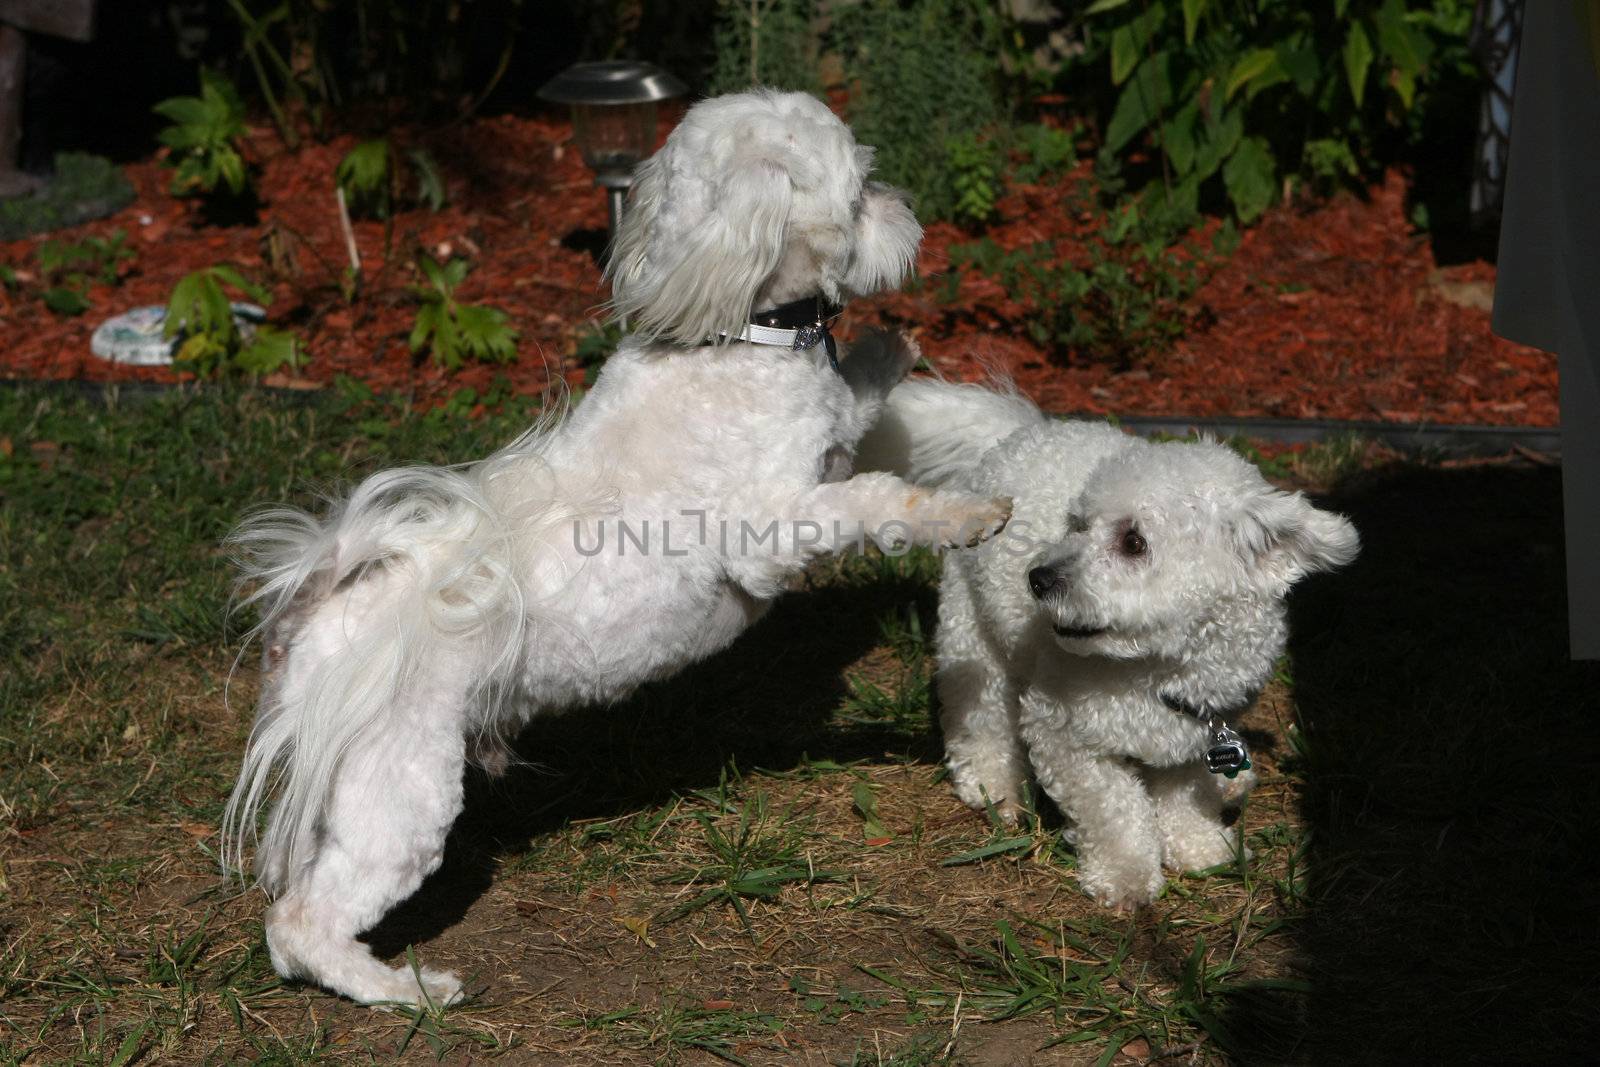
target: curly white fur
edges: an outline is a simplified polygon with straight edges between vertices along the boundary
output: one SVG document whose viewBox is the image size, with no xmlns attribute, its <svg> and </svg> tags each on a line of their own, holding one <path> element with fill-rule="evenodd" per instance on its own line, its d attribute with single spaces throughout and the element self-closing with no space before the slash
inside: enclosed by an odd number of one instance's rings
<svg viewBox="0 0 1600 1067">
<path fill-rule="evenodd" d="M 807 353 L 735 342 L 701 347 L 705 336 L 738 326 L 751 311 L 817 292 L 833 298 L 900 283 L 921 233 L 899 194 L 866 182 L 870 154 L 822 104 L 805 95 L 754 92 L 697 104 L 646 167 L 615 249 L 615 302 L 637 325 L 574 414 L 535 429 L 485 461 L 457 469 L 416 467 L 374 474 L 320 518 L 281 507 L 252 517 L 233 535 L 249 600 L 260 607 L 264 679 L 257 719 L 225 820 L 225 856 L 238 865 L 262 807 L 272 806 L 254 861 L 261 883 L 274 898 L 265 929 L 275 968 L 366 1002 L 449 1000 L 461 992 L 453 975 L 385 966 L 355 939 L 440 864 L 447 831 L 461 808 L 463 764 L 471 757 L 492 771 L 505 768 L 504 739 L 531 716 L 612 700 L 723 648 L 760 615 L 808 560 L 841 544 L 822 532 L 859 530 L 883 543 L 976 541 L 1004 526 L 1010 502 L 963 492 L 926 492 L 885 473 L 849 477 L 849 454 L 918 353 L 903 337 L 873 336 L 847 354 L 837 374 L 820 348 Z"/>
<path fill-rule="evenodd" d="M 1208 772 L 1203 759 L 1210 735 L 1196 718 L 1170 709 L 1163 695 L 1194 708 L 1240 709 L 1264 686 L 1287 640 L 1285 594 L 1305 574 L 1342 565 L 1356 556 L 1360 540 L 1348 521 L 1268 484 L 1251 464 L 1217 442 L 1149 443 L 1101 423 L 1049 421 L 1015 393 L 914 379 L 894 388 L 879 424 L 861 444 L 862 465 L 898 470 L 916 481 L 1015 498 L 1015 513 L 1003 537 L 945 561 L 937 634 L 938 688 L 949 770 L 958 796 L 976 809 L 991 803 L 1012 819 L 1030 770 L 1071 823 L 1082 886 L 1104 903 L 1125 908 L 1152 900 L 1163 888 L 1162 866 L 1193 871 L 1233 857 L 1238 834 L 1224 825 L 1223 805 L 1239 803 L 1255 779 L 1248 770 L 1232 782 Z"/>
</svg>

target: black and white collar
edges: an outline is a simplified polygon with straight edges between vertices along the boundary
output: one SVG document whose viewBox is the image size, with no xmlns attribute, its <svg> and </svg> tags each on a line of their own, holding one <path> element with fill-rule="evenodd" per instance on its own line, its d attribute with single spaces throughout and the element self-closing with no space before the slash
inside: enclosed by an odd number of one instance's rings
<svg viewBox="0 0 1600 1067">
<path fill-rule="evenodd" d="M 768 309 L 756 312 L 736 336 L 730 338 L 725 333 L 701 343 L 709 345 L 725 339 L 804 351 L 823 345 L 833 370 L 838 371 L 837 345 L 830 331 L 831 322 L 841 311 L 840 307 L 825 300 L 818 294 Z"/>
</svg>

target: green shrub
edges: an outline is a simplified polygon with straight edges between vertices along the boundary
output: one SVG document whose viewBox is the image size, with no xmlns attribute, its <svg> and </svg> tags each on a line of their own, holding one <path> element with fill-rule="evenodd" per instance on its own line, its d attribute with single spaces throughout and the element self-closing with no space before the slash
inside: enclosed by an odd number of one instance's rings
<svg viewBox="0 0 1600 1067">
<path fill-rule="evenodd" d="M 133 201 L 136 194 L 119 167 L 104 158 L 82 153 L 62 153 L 55 156 L 53 177 L 33 194 L 0 201 L 0 241 L 11 241 L 33 234 L 62 229 L 114 213 Z"/>
<path fill-rule="evenodd" d="M 980 272 L 996 280 L 1011 298 L 1029 306 L 1030 312 L 1019 324 L 1039 346 L 1057 354 L 1073 353 L 1091 359 L 1128 366 L 1168 347 L 1187 327 L 1189 316 L 1182 305 L 1204 279 L 1205 260 L 1193 246 L 1180 252 L 1176 246 L 1191 217 L 1169 209 L 1159 198 L 1146 203 L 1129 197 L 1103 215 L 1098 234 L 1083 243 L 1075 259 L 1050 242 L 1040 242 L 1010 251 L 987 239 L 950 246 L 951 271 L 946 277 L 944 298 L 954 300 L 964 271 Z M 1234 232 L 1226 226 L 1218 235 L 1217 246 L 1225 249 Z"/>
<path fill-rule="evenodd" d="M 1003 22 L 994 6 L 981 0 L 927 0 L 907 6 L 895 0 L 861 0 L 854 4 L 823 3 L 818 0 L 731 1 L 723 5 L 714 37 L 716 52 L 708 91 L 725 92 L 760 84 L 819 93 L 826 59 L 836 59 L 848 93 L 847 116 L 860 142 L 876 147 L 876 175 L 913 193 L 920 218 L 980 221 L 989 215 L 1001 190 L 1006 148 L 1007 109 L 1003 101 Z"/>
<path fill-rule="evenodd" d="M 458 258 L 442 265 L 424 253 L 418 265 L 429 285 L 415 289 L 421 303 L 408 344 L 414 353 L 427 350 L 437 364 L 455 369 L 468 357 L 496 363 L 507 363 L 515 359 L 517 332 L 509 326 L 507 314 L 489 306 L 460 304 L 455 297 L 455 292 L 470 270 L 468 261 Z"/>
<path fill-rule="evenodd" d="M 1009 176 L 1015 181 L 1026 184 L 1038 182 L 1051 175 L 1070 168 L 1077 160 L 1076 141 L 1081 131 L 1081 125 L 1066 129 L 1034 123 L 1017 126 L 1012 137 L 1014 158 Z"/>
<path fill-rule="evenodd" d="M 174 289 L 169 300 L 164 328 L 167 337 L 181 338 L 174 362 L 204 378 L 235 370 L 258 374 L 269 373 L 300 362 L 297 342 L 292 334 L 260 324 L 241 329 L 228 294 L 229 288 L 262 305 L 270 304 L 271 294 L 230 267 L 218 264 L 184 276 Z"/>
<path fill-rule="evenodd" d="M 1075 63 L 1104 121 L 1104 151 L 1123 156 L 1149 145 L 1159 156 L 1164 181 L 1176 201 L 1193 207 L 1209 189 L 1224 195 L 1241 221 L 1253 220 L 1276 198 L 1285 178 L 1322 185 L 1368 176 L 1383 161 L 1383 143 L 1415 136 L 1435 82 L 1471 67 L 1465 39 L 1472 12 L 1468 0 L 1438 0 L 1409 6 L 1404 0 L 1344 0 L 1310 5 L 1289 0 L 1243 0 L 1225 5 L 1208 0 L 1100 0 L 1085 11 L 1082 29 L 1086 46 Z"/>
<path fill-rule="evenodd" d="M 877 148 L 876 168 L 880 178 L 913 192 L 920 218 L 974 220 L 974 211 L 994 199 L 1003 165 L 1007 117 L 999 59 L 1003 26 L 994 5 L 977 0 L 929 0 L 905 7 L 894 0 L 864 0 L 854 5 L 833 5 L 832 43 L 841 60 L 850 92 L 846 115 L 860 140 Z"/>
<path fill-rule="evenodd" d="M 723 0 L 713 37 L 714 55 L 707 82 L 707 96 L 761 86 L 821 95 L 823 88 L 819 72 L 820 37 L 817 31 L 817 0 Z"/>
<path fill-rule="evenodd" d="M 415 117 L 419 111 L 469 111 L 484 100 L 503 75 L 519 40 L 521 0 L 293 0 L 225 0 L 240 30 L 242 51 L 255 78 L 258 93 L 288 145 L 297 145 L 302 121 L 321 134 L 330 114 L 357 101 L 380 102 L 389 112 Z M 485 63 L 473 40 L 498 42 L 498 61 Z"/>
<path fill-rule="evenodd" d="M 170 188 L 175 195 L 226 193 L 236 197 L 245 194 L 249 186 L 249 176 L 236 143 L 245 131 L 243 104 L 230 83 L 218 74 L 202 70 L 200 95 L 170 98 L 155 105 L 154 111 L 174 123 L 158 133 L 158 139 L 172 150 L 167 163 L 176 169 Z"/>
</svg>

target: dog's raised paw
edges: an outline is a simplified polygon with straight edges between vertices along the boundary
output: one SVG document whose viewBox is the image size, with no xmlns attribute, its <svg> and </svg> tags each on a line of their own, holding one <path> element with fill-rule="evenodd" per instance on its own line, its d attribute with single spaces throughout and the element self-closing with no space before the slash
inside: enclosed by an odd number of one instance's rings
<svg viewBox="0 0 1600 1067">
<path fill-rule="evenodd" d="M 895 374 L 895 381 L 903 380 L 922 358 L 922 351 L 917 341 L 904 331 L 896 330 L 886 336 L 885 341 Z"/>
<path fill-rule="evenodd" d="M 943 547 L 974 547 L 990 539 L 1002 531 L 1010 520 L 1014 506 L 1012 498 L 1004 497 L 990 500 L 978 506 L 957 529 L 955 538 L 945 541 Z"/>
</svg>

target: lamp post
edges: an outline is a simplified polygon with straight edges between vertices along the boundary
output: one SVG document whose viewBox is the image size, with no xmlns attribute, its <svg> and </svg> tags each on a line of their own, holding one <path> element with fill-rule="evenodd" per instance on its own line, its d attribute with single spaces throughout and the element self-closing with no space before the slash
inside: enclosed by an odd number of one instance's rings
<svg viewBox="0 0 1600 1067">
<path fill-rule="evenodd" d="M 575 139 L 586 164 L 596 172 L 595 184 L 607 190 L 610 237 L 614 239 L 620 222 L 626 193 L 633 181 L 633 169 L 655 146 L 657 102 L 685 94 L 687 88 L 673 75 L 649 63 L 634 61 L 602 61 L 574 64 L 543 86 L 537 94 L 543 100 L 571 105 Z"/>
</svg>

